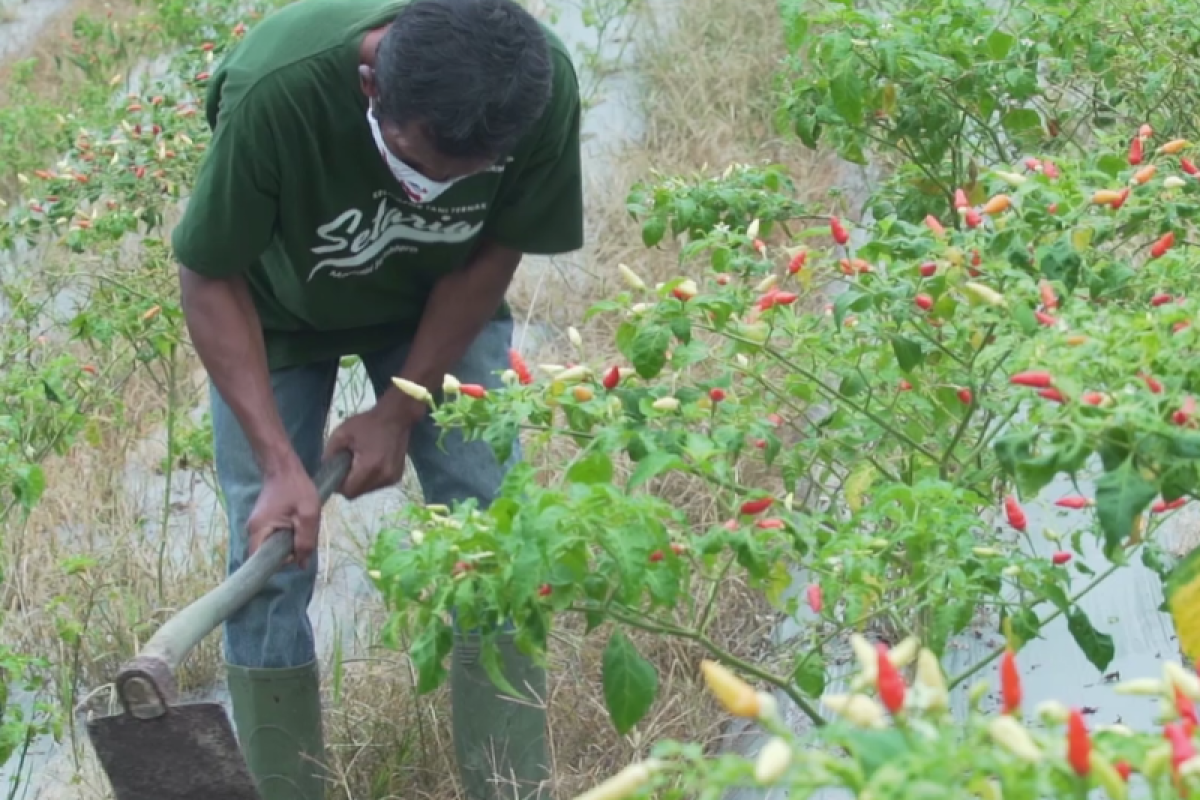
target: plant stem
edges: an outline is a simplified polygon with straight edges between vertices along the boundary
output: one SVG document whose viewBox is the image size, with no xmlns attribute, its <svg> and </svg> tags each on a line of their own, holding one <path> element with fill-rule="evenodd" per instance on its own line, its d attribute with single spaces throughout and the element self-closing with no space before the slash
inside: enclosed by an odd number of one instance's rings
<svg viewBox="0 0 1200 800">
<path fill-rule="evenodd" d="M 166 455 L 164 495 L 160 523 L 160 540 L 157 567 L 157 589 L 160 604 L 165 601 L 165 564 L 170 537 L 168 532 L 171 512 L 174 468 L 175 436 L 175 427 L 177 411 L 177 362 L 174 344 L 172 345 L 168 355 L 166 388 L 167 396 L 166 419 Z"/>
<path fill-rule="evenodd" d="M 979 672 L 999 657 L 1004 651 L 1005 647 L 1000 647 L 970 668 L 949 681 L 948 688 L 953 689 Z M 1068 599 L 1068 605 L 1073 605 L 1117 571 L 1123 565 L 1113 564 L 1077 593 Z M 1055 611 L 1040 621 L 1037 628 L 1041 629 L 1065 613 L 1063 609 L 1055 609 Z"/>
<path fill-rule="evenodd" d="M 786 680 L 747 661 L 743 660 L 720 648 L 701 632 L 683 628 L 671 624 L 640 617 L 624 611 L 613 605 L 607 610 L 615 619 L 628 626 L 651 632 L 669 635 L 696 642 L 719 661 L 772 685 L 788 696 L 796 706 L 818 726 L 823 726 L 825 721 L 818 711 Z"/>
</svg>

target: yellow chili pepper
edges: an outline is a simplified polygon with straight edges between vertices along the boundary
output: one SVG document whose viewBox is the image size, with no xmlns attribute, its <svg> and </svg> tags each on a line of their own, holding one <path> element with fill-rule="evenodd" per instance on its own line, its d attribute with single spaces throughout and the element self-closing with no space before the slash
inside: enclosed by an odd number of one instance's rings
<svg viewBox="0 0 1200 800">
<path fill-rule="evenodd" d="M 627 284 L 631 288 L 637 290 L 645 290 L 647 287 L 644 281 L 631 269 L 626 265 L 622 263 L 617 266 L 618 271 Z"/>
<path fill-rule="evenodd" d="M 1042 755 L 1036 744 L 1027 730 L 1015 717 L 1008 715 L 1003 715 L 995 718 L 989 723 L 989 733 L 994 741 L 1013 755 L 1027 762 L 1036 763 L 1041 760 Z"/>
<path fill-rule="evenodd" d="M 992 215 L 1001 213 L 1007 210 L 1011 207 L 1011 200 L 1009 196 L 1005 194 L 997 194 L 988 200 L 981 208 L 981 213 Z"/>
<path fill-rule="evenodd" d="M 761 708 L 759 697 L 754 688 L 721 664 L 707 659 L 701 662 L 701 669 L 708 689 L 727 711 L 735 716 L 750 719 L 758 718 Z"/>
</svg>

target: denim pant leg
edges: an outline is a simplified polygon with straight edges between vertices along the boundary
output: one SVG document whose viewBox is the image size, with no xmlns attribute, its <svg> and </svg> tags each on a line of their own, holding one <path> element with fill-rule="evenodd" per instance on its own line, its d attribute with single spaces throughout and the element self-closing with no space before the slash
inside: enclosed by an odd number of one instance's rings
<svg viewBox="0 0 1200 800">
<path fill-rule="evenodd" d="M 274 575 L 263 590 L 225 623 L 225 656 L 228 664 L 249 668 L 286 668 L 304 666 L 314 661 L 316 653 L 308 607 L 314 590 L 318 559 L 315 553 L 304 570 L 291 563 Z M 210 388 L 216 469 L 230 529 L 228 570 L 232 575 L 247 559 L 249 519 L 262 488 L 262 476 L 252 450 L 233 412 L 210 382 Z M 337 361 L 329 361 L 271 372 L 271 381 L 277 407 L 293 447 L 310 475 L 315 475 L 322 455 L 326 422 L 337 377 Z"/>
<path fill-rule="evenodd" d="M 452 505 L 456 501 L 475 498 L 482 507 L 487 507 L 497 495 L 505 474 L 521 456 L 517 446 L 506 464 L 499 464 L 489 445 L 479 440 L 466 442 L 458 431 L 448 431 L 439 446 L 440 430 L 428 415 L 414 427 L 410 437 L 409 454 L 421 485 L 425 501 L 430 504 Z M 508 355 L 514 328 L 512 320 L 496 320 L 486 326 L 451 373 L 463 383 L 476 383 L 492 389 L 501 388 L 499 373 L 509 366 Z M 364 356 L 363 360 L 377 396 L 392 386 L 391 379 L 402 371 L 411 343 L 406 342 L 391 349 Z"/>
</svg>

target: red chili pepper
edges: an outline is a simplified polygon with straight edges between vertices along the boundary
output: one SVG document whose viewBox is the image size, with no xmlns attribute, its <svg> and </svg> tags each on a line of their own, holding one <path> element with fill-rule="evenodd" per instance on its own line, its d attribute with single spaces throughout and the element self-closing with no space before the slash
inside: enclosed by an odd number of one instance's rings
<svg viewBox="0 0 1200 800">
<path fill-rule="evenodd" d="M 1045 310 L 1050 311 L 1057 309 L 1058 304 L 1058 299 L 1053 287 L 1047 280 L 1039 280 L 1039 290 Z"/>
<path fill-rule="evenodd" d="M 1151 138 L 1154 134 L 1152 127 L 1148 122 L 1139 127 L 1138 134 L 1138 139 L 1145 140 Z"/>
<path fill-rule="evenodd" d="M 753 242 L 753 248 L 761 255 L 765 255 L 766 249 L 766 244 L 760 239 L 756 238 Z"/>
<path fill-rule="evenodd" d="M 607 371 L 602 380 L 603 387 L 607 390 L 612 390 L 619 384 L 621 376 L 619 367 L 614 365 Z"/>
<path fill-rule="evenodd" d="M 1055 565 L 1064 565 L 1070 561 L 1073 557 L 1071 553 L 1064 551 L 1054 552 L 1051 558 L 1052 563 Z"/>
<path fill-rule="evenodd" d="M 463 384 L 459 387 L 461 393 L 470 397 L 478 399 L 481 399 L 487 395 L 486 389 L 482 386 L 477 384 Z"/>
<path fill-rule="evenodd" d="M 927 311 L 933 307 L 934 301 L 930 295 L 922 293 L 915 296 L 915 302 L 916 306 L 921 309 Z"/>
<path fill-rule="evenodd" d="M 905 379 L 901 379 L 898 385 L 899 391 L 908 391 L 912 390 L 913 386 L 909 381 Z"/>
<path fill-rule="evenodd" d="M 1034 311 L 1035 318 L 1039 324 L 1048 327 L 1052 327 L 1058 323 L 1058 319 L 1051 315 L 1041 311 Z"/>
<path fill-rule="evenodd" d="M 744 515 L 755 515 L 764 511 L 771 506 L 773 502 L 773 498 L 769 497 L 764 497 L 756 500 L 745 501 L 740 508 L 740 513 Z"/>
<path fill-rule="evenodd" d="M 1158 307 L 1170 303 L 1174 299 L 1171 294 L 1160 293 L 1155 295 L 1151 298 L 1150 305 L 1153 307 Z"/>
<path fill-rule="evenodd" d="M 941 237 L 945 235 L 946 231 L 938 219 L 932 215 L 927 215 L 924 221 L 926 225 L 932 232 L 936 236 Z"/>
<path fill-rule="evenodd" d="M 1197 716 L 1197 712 L 1194 704 L 1178 685 L 1174 685 L 1174 697 L 1176 710 L 1180 718 L 1184 732 L 1190 736 L 1200 724 L 1200 720 Z"/>
<path fill-rule="evenodd" d="M 955 190 L 954 201 L 954 208 L 957 210 L 968 208 L 970 204 L 967 195 L 963 189 L 960 188 Z"/>
<path fill-rule="evenodd" d="M 1046 209 L 1047 213 L 1051 215 L 1056 215 L 1058 211 L 1059 207 L 1057 203 L 1053 203 L 1048 205 Z"/>
<path fill-rule="evenodd" d="M 798 300 L 798 294 L 790 292 L 780 291 L 776 291 L 774 295 L 774 305 L 791 305 Z"/>
<path fill-rule="evenodd" d="M 1091 742 L 1089 733 L 1081 711 L 1076 708 L 1071 708 L 1067 724 L 1067 742 L 1068 746 L 1067 757 L 1069 763 L 1078 776 L 1087 776 L 1090 771 Z"/>
<path fill-rule="evenodd" d="M 1081 401 L 1089 405 L 1098 406 L 1103 402 L 1104 398 L 1102 394 L 1097 392 L 1091 391 L 1093 392 L 1085 392 L 1081 397 Z"/>
<path fill-rule="evenodd" d="M 740 526 L 736 519 L 731 519 L 726 521 L 723 525 L 724 529 L 731 532 L 735 532 L 739 530 Z"/>
<path fill-rule="evenodd" d="M 807 250 L 802 250 L 791 259 L 788 266 L 788 274 L 796 274 L 803 268 L 806 262 L 808 254 Z"/>
<path fill-rule="evenodd" d="M 1031 157 L 1026 157 L 1023 162 L 1027 169 L 1031 171 L 1039 171 L 1041 167 L 1041 162 L 1037 158 Z"/>
<path fill-rule="evenodd" d="M 964 387 L 957 390 L 957 397 L 963 404 L 970 405 L 973 401 L 973 392 L 968 388 Z"/>
<path fill-rule="evenodd" d="M 902 676 L 890 660 L 887 645 L 878 642 L 877 647 L 878 659 L 877 682 L 877 689 L 880 699 L 887 710 L 893 714 L 899 713 L 903 708 L 906 692 L 906 688 Z"/>
<path fill-rule="evenodd" d="M 921 264 L 919 269 L 921 277 L 931 277 L 935 275 L 937 271 L 937 264 L 934 262 L 926 262 Z"/>
<path fill-rule="evenodd" d="M 968 228 L 975 229 L 982 223 L 982 217 L 979 212 L 974 209 L 968 209 L 964 216 L 964 220 Z"/>
<path fill-rule="evenodd" d="M 1022 700 L 1022 688 L 1020 675 L 1016 664 L 1015 653 L 1010 649 L 1006 649 L 1001 661 L 1000 670 L 1002 713 L 1011 714 L 1019 712 Z"/>
<path fill-rule="evenodd" d="M 1046 388 L 1053 385 L 1053 377 L 1048 371 L 1024 371 L 1010 376 L 1010 383 L 1017 385 L 1036 388 Z"/>
<path fill-rule="evenodd" d="M 1164 500 L 1159 500 L 1152 504 L 1151 509 L 1151 513 L 1163 513 L 1177 509 L 1187 504 L 1187 497 L 1181 497 L 1168 503 Z"/>
<path fill-rule="evenodd" d="M 1163 392 L 1163 385 L 1156 379 L 1144 373 L 1143 372 L 1140 376 L 1152 393 L 1159 394 Z"/>
<path fill-rule="evenodd" d="M 517 375 L 520 384 L 527 385 L 533 383 L 533 377 L 525 361 L 518 351 L 510 348 L 509 353 L 510 366 Z"/>
<path fill-rule="evenodd" d="M 1158 239 L 1152 246 L 1150 250 L 1150 256 L 1155 259 L 1159 258 L 1165 254 L 1173 245 L 1175 240 L 1175 236 L 1173 231 L 1169 231 Z"/>
<path fill-rule="evenodd" d="M 662 550 L 654 550 L 650 555 L 648 560 L 652 563 L 657 563 L 662 561 L 666 557 Z"/>
<path fill-rule="evenodd" d="M 815 613 L 819 614 L 823 606 L 823 599 L 821 587 L 817 584 L 810 584 L 806 591 L 808 604 L 811 610 Z"/>
<path fill-rule="evenodd" d="M 1060 176 L 1060 172 L 1056 165 L 1048 160 L 1043 163 L 1043 174 L 1048 178 L 1052 180 L 1056 179 Z"/>
<path fill-rule="evenodd" d="M 1185 157 L 1180 159 L 1180 164 L 1181 168 L 1186 174 L 1195 176 L 1195 175 L 1200 174 L 1200 169 L 1192 161 Z"/>
<path fill-rule="evenodd" d="M 1197 403 L 1194 397 L 1188 395 L 1185 399 L 1180 409 L 1174 412 L 1172 416 L 1173 423 L 1180 426 L 1187 425 L 1197 410 Z"/>
<path fill-rule="evenodd" d="M 1141 164 L 1143 160 L 1143 144 L 1141 138 L 1135 138 L 1131 143 L 1128 156 L 1128 161 L 1130 165 L 1136 166 Z"/>
<path fill-rule="evenodd" d="M 715 387 L 709 390 L 709 398 L 714 403 L 718 403 L 726 399 L 726 392 L 722 389 L 718 387 Z"/>
<path fill-rule="evenodd" d="M 1027 527 L 1027 518 L 1017 499 L 1013 495 L 1009 495 L 1004 498 L 1004 508 L 1009 526 L 1019 531 L 1024 532 Z"/>
<path fill-rule="evenodd" d="M 1046 388 L 1038 391 L 1037 394 L 1043 398 L 1061 404 L 1067 402 L 1067 398 L 1058 388 Z"/>
<path fill-rule="evenodd" d="M 681 556 L 687 552 L 687 546 L 681 543 L 672 543 L 670 547 L 672 551 L 675 555 Z"/>
<path fill-rule="evenodd" d="M 1127 186 L 1120 191 L 1118 198 L 1110 203 L 1110 207 L 1114 210 L 1117 210 L 1121 208 L 1127 200 L 1130 195 L 1130 188 Z"/>
<path fill-rule="evenodd" d="M 1191 323 L 1188 321 L 1182 321 L 1175 323 L 1172 327 L 1172 333 L 1177 334 L 1182 331 L 1190 327 Z"/>
<path fill-rule="evenodd" d="M 539 587 L 538 594 L 541 597 L 547 597 L 551 595 L 553 590 L 550 584 L 544 584 Z"/>
<path fill-rule="evenodd" d="M 849 240 L 849 234 L 843 226 L 838 217 L 834 216 L 830 218 L 830 229 L 832 237 L 838 245 L 845 245 Z"/>
<path fill-rule="evenodd" d="M 1164 726 L 1164 737 L 1170 742 L 1172 750 L 1172 765 L 1177 770 L 1184 763 L 1196 756 L 1196 750 L 1191 738 L 1180 724 L 1173 722 Z"/>
<path fill-rule="evenodd" d="M 757 307 L 761 310 L 765 311 L 773 307 L 775 303 L 775 298 L 778 293 L 778 289 L 773 288 L 761 296 L 757 302 Z"/>
<path fill-rule="evenodd" d="M 972 255 L 971 262 L 972 266 L 977 267 L 981 266 L 982 260 L 980 252 L 977 249 L 972 251 Z"/>
<path fill-rule="evenodd" d="M 1114 768 L 1124 781 L 1128 781 L 1132 773 L 1133 769 L 1129 762 L 1124 760 L 1119 760 L 1114 763 Z"/>
<path fill-rule="evenodd" d="M 1068 496 L 1060 499 L 1055 502 L 1055 506 L 1076 510 L 1085 508 L 1092 505 L 1092 501 L 1088 498 L 1081 496 Z"/>
<path fill-rule="evenodd" d="M 757 528 L 767 530 L 775 530 L 782 529 L 785 524 L 783 520 L 776 518 L 768 518 L 757 521 L 755 524 Z"/>
<path fill-rule="evenodd" d="M 766 419 L 769 423 L 775 427 L 779 427 L 783 425 L 784 421 L 780 415 L 776 413 L 771 413 L 767 415 Z"/>
<path fill-rule="evenodd" d="M 452 571 L 452 575 L 457 576 L 474 570 L 474 565 L 469 562 L 460 560 L 453 565 Z"/>
</svg>

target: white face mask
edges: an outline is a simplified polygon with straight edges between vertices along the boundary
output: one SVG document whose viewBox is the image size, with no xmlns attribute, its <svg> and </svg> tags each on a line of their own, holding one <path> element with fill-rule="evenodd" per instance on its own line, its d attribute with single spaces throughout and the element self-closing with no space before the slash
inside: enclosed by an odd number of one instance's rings
<svg viewBox="0 0 1200 800">
<path fill-rule="evenodd" d="M 392 154 L 384 141 L 379 124 L 370 106 L 366 114 L 375 142 L 380 153 L 384 158 L 392 174 L 401 185 L 409 199 L 417 203 L 430 202 L 442 194 L 462 178 L 457 178 L 443 182 L 434 181 L 426 177 Z"/>
</svg>

